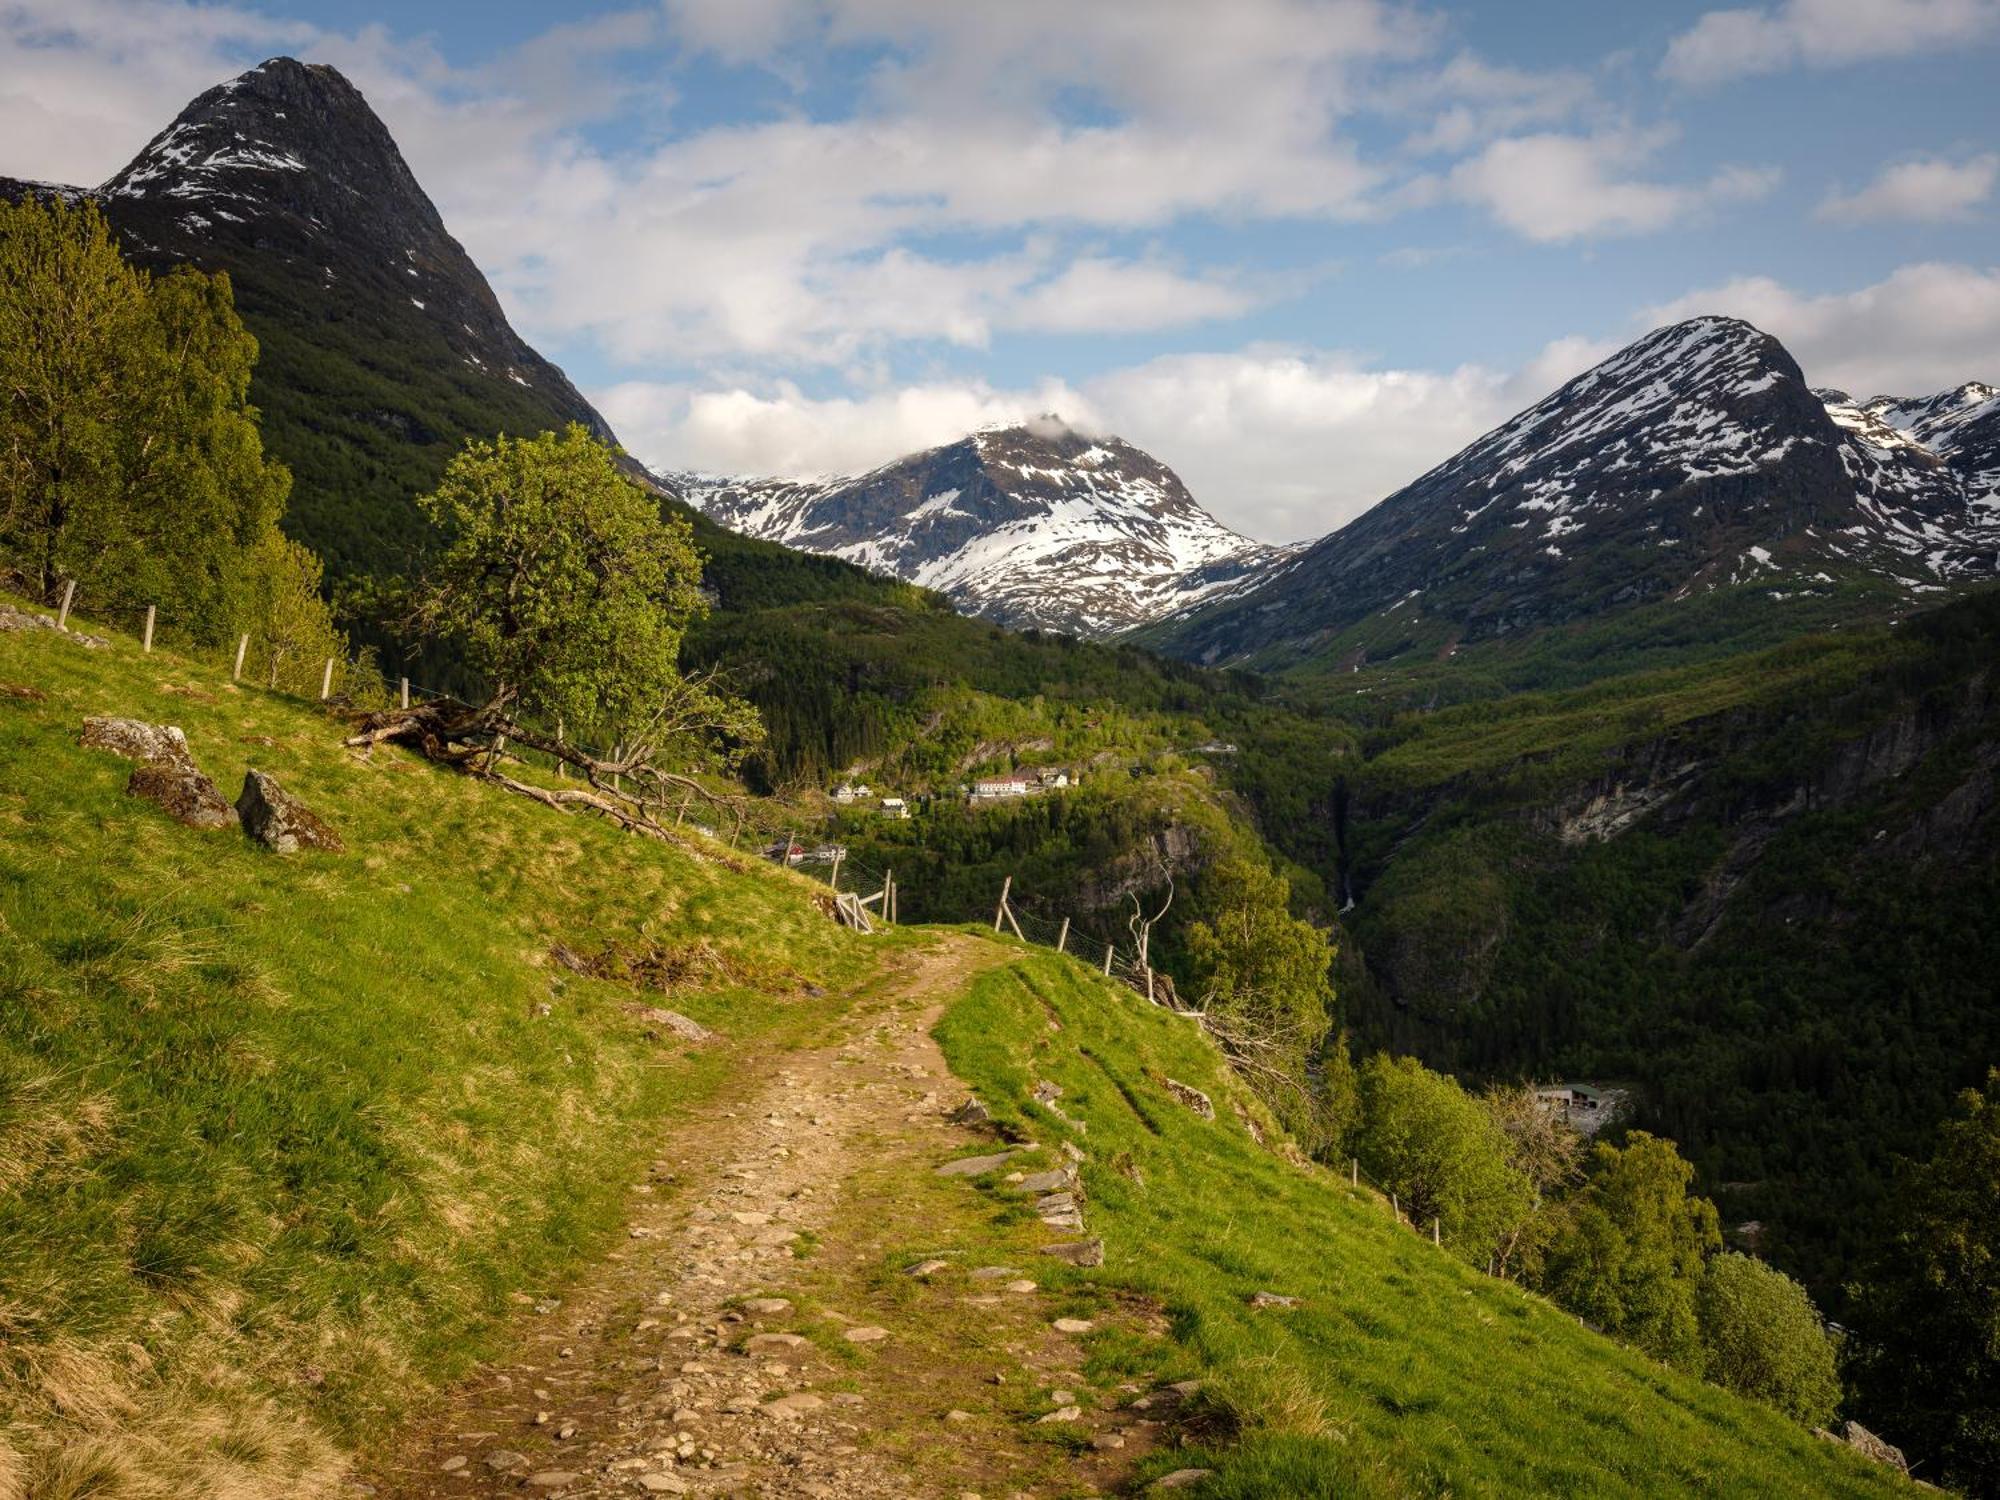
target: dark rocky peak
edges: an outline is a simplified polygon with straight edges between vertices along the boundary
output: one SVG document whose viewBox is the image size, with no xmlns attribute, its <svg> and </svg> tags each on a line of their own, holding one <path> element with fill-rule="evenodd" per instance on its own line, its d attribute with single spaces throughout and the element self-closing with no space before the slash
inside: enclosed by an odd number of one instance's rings
<svg viewBox="0 0 2000 1500">
<path fill-rule="evenodd" d="M 238 198 L 262 212 L 280 211 L 323 226 L 338 222 L 345 233 L 368 227 L 380 233 L 415 231 L 427 237 L 447 237 L 440 217 L 411 172 L 391 134 L 358 90 L 333 67 L 278 57 L 204 92 L 99 191 L 106 197 L 185 199 L 225 207 Z"/>
</svg>

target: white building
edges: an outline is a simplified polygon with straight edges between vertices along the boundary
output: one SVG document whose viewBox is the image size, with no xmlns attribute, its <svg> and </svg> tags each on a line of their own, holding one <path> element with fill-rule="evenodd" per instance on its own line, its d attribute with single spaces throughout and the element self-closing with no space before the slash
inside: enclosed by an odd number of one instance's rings
<svg viewBox="0 0 2000 1500">
<path fill-rule="evenodd" d="M 897 797 L 886 797 L 881 799 L 880 808 L 881 813 L 885 818 L 906 819 L 910 817 L 910 812 L 904 799 Z"/>
<path fill-rule="evenodd" d="M 974 801 L 991 800 L 1025 797 L 1029 790 L 1027 782 L 1010 778 L 1009 780 L 980 780 L 973 783 L 970 799 Z"/>
</svg>

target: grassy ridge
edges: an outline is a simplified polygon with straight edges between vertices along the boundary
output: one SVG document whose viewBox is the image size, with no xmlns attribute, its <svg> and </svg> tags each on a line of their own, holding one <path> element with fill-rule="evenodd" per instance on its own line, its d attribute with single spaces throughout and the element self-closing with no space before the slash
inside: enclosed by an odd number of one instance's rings
<svg viewBox="0 0 2000 1500">
<path fill-rule="evenodd" d="M 545 1288 L 603 1243 L 637 1163 L 657 1152 L 659 1124 L 720 1086 L 742 1042 L 771 1045 L 823 1023 L 833 1001 L 794 1005 L 808 983 L 837 989 L 862 979 L 874 960 L 806 903 L 789 875 L 745 873 L 502 796 L 391 752 L 359 760 L 322 715 L 120 638 L 102 652 L 28 632 L 0 635 L 0 680 L 44 697 L 0 696 L 0 1451 L 0 1493 L 154 1495 L 310 1492 L 334 1470 L 336 1445 L 383 1429 L 409 1397 L 465 1368 L 523 1288 Z M 180 724 L 200 765 L 232 796 L 247 764 L 270 771 L 336 826 L 348 853 L 276 858 L 234 832 L 196 833 L 123 792 L 130 763 L 76 743 L 81 719 L 101 712 Z M 655 1040 L 622 1006 L 640 997 L 549 963 L 555 942 L 589 952 L 610 941 L 683 954 L 698 976 L 669 1003 L 726 1033 L 727 1043 L 694 1053 Z"/>
<path fill-rule="evenodd" d="M 981 977 L 936 1032 L 953 1067 L 1000 1116 L 1047 1143 L 1064 1133 L 1056 1119 L 1025 1102 L 1041 1078 L 1063 1085 L 1062 1108 L 1082 1120 L 1091 1228 L 1108 1242 L 1104 1279 L 1160 1299 L 1240 1442 L 1151 1460 L 1160 1470 L 1195 1463 L 1220 1471 L 1202 1494 L 1247 1497 L 1342 1495 L 1890 1494 L 1905 1488 L 1885 1470 L 1820 1441 L 1772 1411 L 1678 1374 L 1593 1334 L 1543 1300 L 1473 1272 L 1391 1219 L 1386 1203 L 1325 1173 L 1291 1167 L 1254 1143 L 1228 1103 L 1239 1092 L 1187 1021 L 1145 1006 L 1069 961 L 1038 954 Z M 1205 1089 L 1217 1103 L 1217 1121 L 1203 1121 L 1166 1094 L 1167 1077 Z M 1248 1299 L 1259 1290 L 1301 1297 L 1297 1309 L 1252 1309 Z"/>
</svg>

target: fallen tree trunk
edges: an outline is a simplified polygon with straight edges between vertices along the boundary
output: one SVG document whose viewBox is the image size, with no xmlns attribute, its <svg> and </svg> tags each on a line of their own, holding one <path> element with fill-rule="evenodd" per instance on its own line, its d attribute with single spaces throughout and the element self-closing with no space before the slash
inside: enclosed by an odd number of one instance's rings
<svg viewBox="0 0 2000 1500">
<path fill-rule="evenodd" d="M 382 743 L 400 744 L 431 760 L 563 812 L 584 811 L 599 815 L 629 831 L 666 839 L 669 825 L 660 821 L 671 796 L 683 804 L 691 796 L 741 816 L 743 799 L 715 793 L 693 776 L 656 765 L 657 736 L 643 735 L 620 746 L 614 758 L 592 756 L 560 735 L 551 737 L 520 724 L 508 714 L 505 699 L 477 707 L 444 699 L 367 714 L 344 744 L 367 752 Z M 548 787 L 534 784 L 500 769 L 508 748 L 538 752 L 582 778 L 583 787 Z"/>
</svg>

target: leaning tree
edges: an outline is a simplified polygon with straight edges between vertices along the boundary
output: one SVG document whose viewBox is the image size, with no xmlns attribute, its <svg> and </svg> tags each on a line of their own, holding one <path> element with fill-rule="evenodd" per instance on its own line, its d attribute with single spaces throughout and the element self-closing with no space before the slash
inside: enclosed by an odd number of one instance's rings
<svg viewBox="0 0 2000 1500">
<path fill-rule="evenodd" d="M 449 647 L 486 686 L 473 703 L 442 699 L 370 715 L 347 743 L 364 747 L 391 740 L 552 806 L 592 810 L 638 832 L 660 832 L 659 811 L 677 797 L 718 800 L 695 773 L 705 765 L 732 764 L 761 740 L 762 726 L 752 708 L 717 691 L 711 678 L 682 676 L 678 660 L 684 630 L 705 608 L 692 530 L 619 471 L 613 452 L 578 424 L 562 433 L 471 444 L 451 461 L 437 489 L 418 502 L 441 542 L 435 557 L 407 597 L 403 626 L 409 635 Z M 583 786 L 535 784 L 508 770 L 508 748 L 534 750 L 580 776 Z"/>
</svg>

